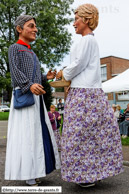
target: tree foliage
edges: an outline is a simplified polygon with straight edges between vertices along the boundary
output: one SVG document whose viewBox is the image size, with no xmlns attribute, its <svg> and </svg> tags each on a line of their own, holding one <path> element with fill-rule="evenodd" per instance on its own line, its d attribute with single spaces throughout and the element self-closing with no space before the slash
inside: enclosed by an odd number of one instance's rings
<svg viewBox="0 0 129 194">
<path fill-rule="evenodd" d="M 49 83 L 47 82 L 42 82 L 42 84 L 44 88 L 44 89 L 46 92 L 47 93 L 43 95 L 45 104 L 48 112 L 50 109 L 50 105 L 52 104 L 53 98 L 52 93 L 52 89 Z"/>
<path fill-rule="evenodd" d="M 56 87 L 55 92 L 64 92 L 64 87 L 60 87 L 62 88 L 57 88 Z"/>
<path fill-rule="evenodd" d="M 0 0 L 0 86 L 7 88 L 10 77 L 8 79 L 7 76 L 9 71 L 8 54 L 8 47 L 15 42 L 16 42 L 17 38 L 14 32 L 14 22 L 19 15 L 24 14 L 29 14 L 35 16 L 36 20 L 36 24 L 38 29 L 38 33 L 37 37 L 36 42 L 32 43 L 32 47 L 35 52 L 39 58 L 41 65 L 54 68 L 57 65 L 59 65 L 63 58 L 69 51 L 71 40 L 71 35 L 68 31 L 66 27 L 71 22 L 70 15 L 72 11 L 70 7 L 74 0 L 30 0 Z"/>
</svg>

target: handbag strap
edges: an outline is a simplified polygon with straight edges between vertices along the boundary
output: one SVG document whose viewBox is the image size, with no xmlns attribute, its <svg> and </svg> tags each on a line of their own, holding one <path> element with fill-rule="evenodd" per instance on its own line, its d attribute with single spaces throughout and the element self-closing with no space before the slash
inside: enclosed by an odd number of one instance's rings
<svg viewBox="0 0 129 194">
<path fill-rule="evenodd" d="M 34 56 L 34 66 L 33 73 L 32 80 L 34 83 L 34 79 L 36 72 L 36 54 L 34 53 L 33 52 Z"/>
</svg>

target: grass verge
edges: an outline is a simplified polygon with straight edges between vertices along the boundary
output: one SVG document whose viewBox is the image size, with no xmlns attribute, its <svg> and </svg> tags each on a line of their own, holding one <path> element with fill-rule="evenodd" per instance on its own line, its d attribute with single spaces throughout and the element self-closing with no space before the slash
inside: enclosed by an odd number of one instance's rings
<svg viewBox="0 0 129 194">
<path fill-rule="evenodd" d="M 0 112 L 0 120 L 8 120 L 9 112 Z"/>
<path fill-rule="evenodd" d="M 127 146 L 129 146 L 129 137 L 128 137 L 124 139 L 122 137 L 121 139 L 122 145 Z"/>
</svg>

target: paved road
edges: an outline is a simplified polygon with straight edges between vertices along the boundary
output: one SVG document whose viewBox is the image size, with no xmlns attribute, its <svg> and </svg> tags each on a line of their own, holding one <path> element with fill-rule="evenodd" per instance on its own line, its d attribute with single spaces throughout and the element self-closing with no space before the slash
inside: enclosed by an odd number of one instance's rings
<svg viewBox="0 0 129 194">
<path fill-rule="evenodd" d="M 0 139 L 5 139 L 7 135 L 7 128 L 8 122 L 6 121 L 0 121 Z"/>
<path fill-rule="evenodd" d="M 104 180 L 99 183 L 97 183 L 95 187 L 89 188 L 82 188 L 79 186 L 73 183 L 69 183 L 65 182 L 61 179 L 60 170 L 57 170 L 50 174 L 46 177 L 41 179 L 42 181 L 41 187 L 42 186 L 62 186 L 62 193 L 65 194 L 85 194 L 83 193 L 90 194 L 129 194 L 129 167 L 124 167 L 125 171 L 121 174 L 115 177 L 112 177 Z M 26 186 L 25 181 L 5 181 L 4 178 L 4 173 L 5 159 L 6 141 L 2 140 L 1 142 L 0 140 L 0 156 L 1 154 L 0 161 L 0 186 Z"/>
<path fill-rule="evenodd" d="M 96 186 L 91 188 L 82 188 L 79 186 L 73 183 L 69 183 L 65 182 L 61 179 L 60 170 L 57 170 L 52 173 L 46 177 L 41 179 L 42 181 L 41 187 L 42 186 L 62 186 L 62 193 L 65 194 L 85 194 L 83 193 L 90 194 L 129 194 L 129 167 L 125 166 L 124 169 L 125 169 L 123 173 L 117 176 L 106 179 L 96 184 Z M 3 138 L 3 139 L 1 137 L 0 141 L 0 186 L 26 186 L 25 181 L 5 181 L 4 178 L 5 158 L 6 146 L 6 139 Z M 1 122 L 0 123 L 0 129 L 6 130 L 5 129 L 5 125 L 7 128 L 7 122 L 3 122 L 5 121 Z M 3 131 L 2 133 L 0 133 L 2 136 L 5 135 Z"/>
</svg>

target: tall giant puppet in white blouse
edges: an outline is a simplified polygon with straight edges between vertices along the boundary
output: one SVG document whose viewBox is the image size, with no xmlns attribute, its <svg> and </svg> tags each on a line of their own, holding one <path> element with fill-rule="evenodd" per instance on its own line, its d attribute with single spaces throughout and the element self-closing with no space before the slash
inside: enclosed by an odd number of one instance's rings
<svg viewBox="0 0 129 194">
<path fill-rule="evenodd" d="M 123 171 L 122 165 L 123 161 L 122 154 L 122 149 L 120 135 L 118 125 L 112 109 L 109 104 L 101 87 L 100 61 L 98 44 L 93 33 L 98 24 L 99 13 L 95 6 L 90 4 L 85 4 L 78 7 L 75 11 L 75 20 L 73 25 L 77 34 L 81 34 L 82 36 L 81 40 L 71 52 L 71 63 L 62 71 L 58 72 L 57 79 L 63 76 L 67 80 L 71 80 L 71 84 L 65 104 L 64 113 L 64 119 L 62 136 L 61 147 L 61 171 L 62 179 L 68 182 L 73 182 L 78 184 L 83 187 L 87 187 L 94 186 L 96 181 L 104 179 L 111 176 L 117 175 Z"/>
</svg>

